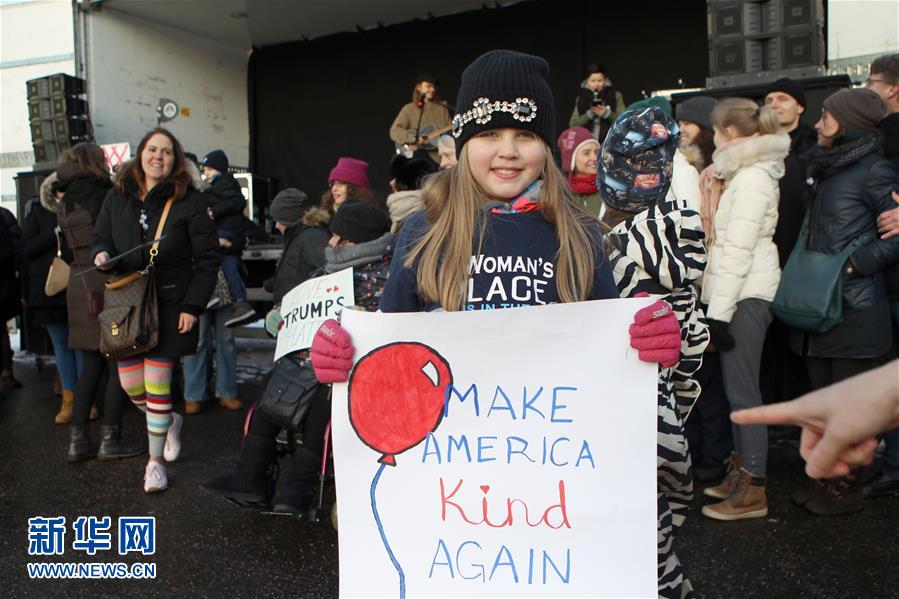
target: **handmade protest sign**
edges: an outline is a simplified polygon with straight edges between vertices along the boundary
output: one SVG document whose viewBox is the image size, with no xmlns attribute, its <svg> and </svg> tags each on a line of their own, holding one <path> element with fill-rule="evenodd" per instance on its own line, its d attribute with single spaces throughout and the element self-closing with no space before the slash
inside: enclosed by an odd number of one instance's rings
<svg viewBox="0 0 899 599">
<path fill-rule="evenodd" d="M 340 595 L 344 597 L 653 597 L 657 596 L 656 402 L 657 366 L 643 363 L 629 346 L 628 328 L 636 311 L 652 300 L 630 299 L 475 312 L 391 314 L 345 311 L 341 320 L 357 348 L 350 381 L 333 387 L 332 422 L 339 513 Z"/>
<path fill-rule="evenodd" d="M 330 318 L 336 318 L 343 307 L 355 305 L 352 267 L 337 272 L 308 280 L 289 291 L 282 299 L 280 310 L 284 323 L 278 334 L 274 360 L 277 360 L 288 353 L 309 348 L 315 333 L 322 322 Z"/>
</svg>

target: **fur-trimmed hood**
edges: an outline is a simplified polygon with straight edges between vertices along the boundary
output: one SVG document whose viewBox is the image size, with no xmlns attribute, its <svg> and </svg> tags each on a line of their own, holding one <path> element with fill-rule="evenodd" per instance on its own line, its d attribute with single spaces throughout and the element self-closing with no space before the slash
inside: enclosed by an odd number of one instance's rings
<svg viewBox="0 0 899 599">
<path fill-rule="evenodd" d="M 713 153 L 713 162 L 718 176 L 725 179 L 731 179 L 741 169 L 752 166 L 764 169 L 773 179 L 780 179 L 784 174 L 784 159 L 789 152 L 791 140 L 788 134 L 784 133 L 758 135 L 729 145 Z"/>
<path fill-rule="evenodd" d="M 705 167 L 705 166 L 701 149 L 696 145 L 687 145 L 679 147 L 680 152 L 690 165 L 694 167 L 697 171 L 701 173 Z"/>
<path fill-rule="evenodd" d="M 57 174 L 55 171 L 44 179 L 40 186 L 39 195 L 41 205 L 46 209 L 52 212 L 56 213 L 59 202 L 56 198 L 52 188 L 53 184 L 57 181 Z"/>
<path fill-rule="evenodd" d="M 331 214 L 326 210 L 318 206 L 313 206 L 304 213 L 301 219 L 301 224 L 307 226 L 314 226 L 327 227 L 331 219 Z"/>
</svg>

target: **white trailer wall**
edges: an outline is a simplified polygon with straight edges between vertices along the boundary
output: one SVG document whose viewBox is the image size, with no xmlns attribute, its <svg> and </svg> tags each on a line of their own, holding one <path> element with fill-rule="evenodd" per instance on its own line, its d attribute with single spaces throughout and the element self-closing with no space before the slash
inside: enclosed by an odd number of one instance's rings
<svg viewBox="0 0 899 599">
<path fill-rule="evenodd" d="M 79 74 L 87 79 L 91 116 L 97 143 L 131 142 L 133 152 L 142 135 L 157 124 L 156 109 L 160 98 L 172 99 L 189 112 L 163 124 L 176 135 L 186 150 L 202 156 L 211 149 L 221 148 L 227 153 L 232 164 L 243 166 L 248 164 L 249 126 L 247 104 L 247 66 L 249 51 L 224 45 L 205 38 L 143 19 L 138 19 L 102 5 L 101 10 L 82 13 L 83 29 L 77 33 L 83 40 L 83 71 Z M 172 10 L 177 10 L 177 3 L 171 1 Z"/>
</svg>

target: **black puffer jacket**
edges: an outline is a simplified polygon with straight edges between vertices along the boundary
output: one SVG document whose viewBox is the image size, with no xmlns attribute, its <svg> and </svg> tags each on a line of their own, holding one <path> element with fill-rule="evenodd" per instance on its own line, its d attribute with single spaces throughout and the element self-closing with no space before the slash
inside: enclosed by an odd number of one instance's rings
<svg viewBox="0 0 899 599">
<path fill-rule="evenodd" d="M 196 188 L 188 190 L 185 196 L 174 201 L 166 222 L 155 263 L 155 277 L 160 321 L 159 342 L 152 355 L 164 357 L 178 357 L 195 353 L 198 341 L 198 325 L 185 335 L 178 332 L 178 320 L 181 312 L 198 315 L 204 310 L 214 288 L 220 261 L 220 254 L 215 224 L 207 214 L 205 197 Z M 114 187 L 106 197 L 94 228 L 94 245 L 91 256 L 103 251 L 115 256 L 153 238 L 166 201 L 174 192 L 174 183 L 163 181 L 149 191 L 142 202 L 137 193 L 137 185 L 131 180 L 125 184 L 128 192 L 122 195 Z M 125 274 L 145 268 L 149 261 L 149 247 L 123 258 L 115 264 L 113 273 Z M 146 214 L 147 230 L 141 226 L 142 208 Z"/>
<path fill-rule="evenodd" d="M 330 234 L 327 227 L 331 215 L 325 210 L 314 206 L 305 213 L 300 223 L 285 230 L 283 239 L 284 249 L 273 278 L 266 287 L 272 289 L 274 304 L 279 304 L 286 293 L 304 281 L 325 264 L 324 249 L 328 244 Z"/>
<path fill-rule="evenodd" d="M 856 238 L 868 231 L 876 230 L 876 219 L 879 214 L 894 207 L 891 192 L 899 183 L 896 171 L 879 153 L 876 143 L 867 154 L 842 167 L 824 168 L 821 161 L 829 152 L 817 147 L 811 151 L 809 173 L 814 180 L 812 202 L 810 207 L 808 249 L 829 254 L 839 253 Z M 899 258 L 899 236 L 888 240 L 876 239 L 856 250 L 844 267 L 842 277 L 843 303 L 843 321 L 832 329 L 822 334 L 792 332 L 791 348 L 802 355 L 829 358 L 861 358 L 881 356 L 890 350 L 892 340 L 889 307 L 884 271 Z M 843 145 L 861 140 L 851 132 L 837 140 L 832 151 L 841 151 Z"/>
<path fill-rule="evenodd" d="M 218 229 L 226 230 L 236 235 L 243 235 L 244 229 L 243 212 L 246 206 L 246 200 L 243 195 L 239 184 L 231 173 L 225 171 L 214 178 L 205 192 L 208 204 Z"/>
</svg>

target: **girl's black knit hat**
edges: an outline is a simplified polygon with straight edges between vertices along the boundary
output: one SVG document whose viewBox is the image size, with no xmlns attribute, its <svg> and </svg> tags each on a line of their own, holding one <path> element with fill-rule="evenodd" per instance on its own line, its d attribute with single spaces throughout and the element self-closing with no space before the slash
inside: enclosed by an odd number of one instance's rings
<svg viewBox="0 0 899 599">
<path fill-rule="evenodd" d="M 475 134 L 492 129 L 513 128 L 531 131 L 538 135 L 550 146 L 555 142 L 554 102 L 548 81 L 549 65 L 543 58 L 509 50 L 493 50 L 478 57 L 463 72 L 456 103 L 457 114 L 453 120 L 453 135 L 456 141 L 457 158 L 464 144 Z"/>
</svg>

